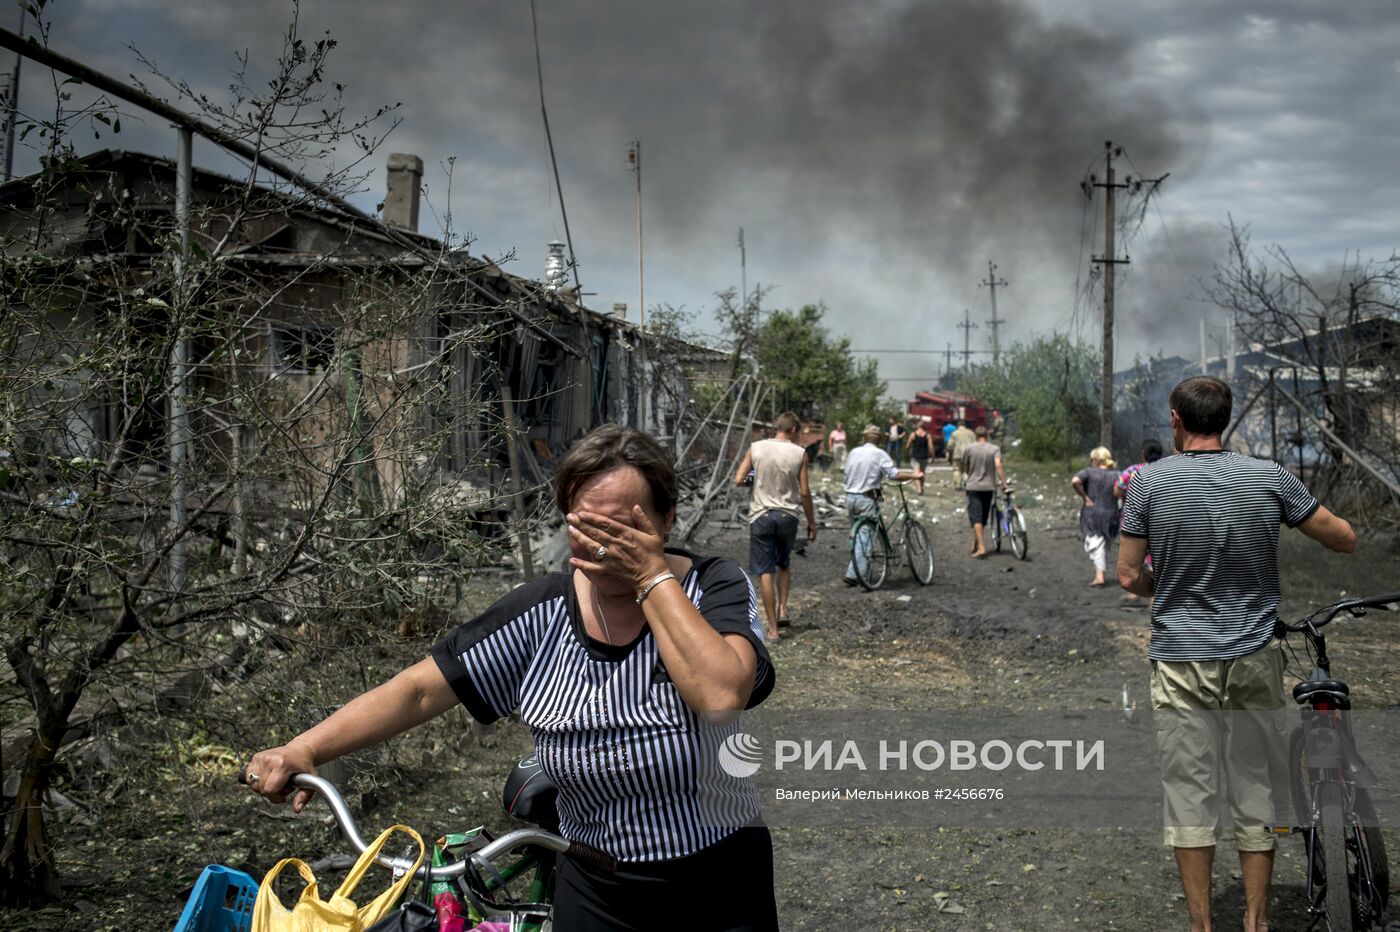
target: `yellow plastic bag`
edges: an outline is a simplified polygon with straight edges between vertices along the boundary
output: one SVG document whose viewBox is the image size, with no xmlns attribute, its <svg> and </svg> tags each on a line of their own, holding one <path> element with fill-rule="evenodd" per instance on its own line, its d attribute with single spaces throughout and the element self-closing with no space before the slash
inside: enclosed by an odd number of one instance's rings
<svg viewBox="0 0 1400 932">
<path fill-rule="evenodd" d="M 321 900 L 315 875 L 306 863 L 296 858 L 287 858 L 276 864 L 263 878 L 253 910 L 252 932 L 363 932 L 389 912 L 402 896 L 423 861 L 425 850 L 421 837 L 412 829 L 402 825 L 395 825 L 385 830 L 363 853 L 340 886 L 329 900 Z M 394 831 L 410 835 L 418 846 L 418 854 L 412 868 L 378 896 L 360 908 L 349 898 Z M 288 865 L 293 865 L 307 883 L 299 899 L 289 911 L 281 902 L 274 891 L 274 881 Z"/>
</svg>

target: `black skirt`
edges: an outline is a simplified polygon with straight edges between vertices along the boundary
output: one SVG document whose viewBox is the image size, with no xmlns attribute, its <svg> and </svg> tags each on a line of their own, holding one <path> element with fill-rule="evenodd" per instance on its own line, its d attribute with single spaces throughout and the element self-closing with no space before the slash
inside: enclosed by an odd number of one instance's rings
<svg viewBox="0 0 1400 932">
<path fill-rule="evenodd" d="M 714 845 L 686 857 L 666 861 L 623 863 L 616 872 L 603 872 L 565 856 L 559 855 L 554 908 L 554 928 L 563 932 L 624 932 L 662 929 L 695 932 L 769 932 L 777 927 L 771 835 L 765 825 L 741 828 Z"/>
</svg>

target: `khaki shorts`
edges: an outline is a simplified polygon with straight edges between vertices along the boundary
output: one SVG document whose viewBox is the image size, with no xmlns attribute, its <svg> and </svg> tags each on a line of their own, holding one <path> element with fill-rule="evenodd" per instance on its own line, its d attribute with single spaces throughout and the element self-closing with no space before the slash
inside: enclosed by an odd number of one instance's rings
<svg viewBox="0 0 1400 932">
<path fill-rule="evenodd" d="M 1151 692 L 1161 765 L 1165 844 L 1175 847 L 1202 847 L 1214 845 L 1223 834 L 1222 801 L 1228 804 L 1228 814 L 1239 851 L 1268 851 L 1276 846 L 1270 825 L 1289 823 L 1286 816 L 1280 817 L 1290 800 L 1277 799 L 1273 787 L 1287 785 L 1277 779 L 1286 768 L 1282 726 L 1284 657 L 1279 642 L 1272 642 L 1263 649 L 1235 660 L 1183 662 L 1153 661 Z"/>
</svg>

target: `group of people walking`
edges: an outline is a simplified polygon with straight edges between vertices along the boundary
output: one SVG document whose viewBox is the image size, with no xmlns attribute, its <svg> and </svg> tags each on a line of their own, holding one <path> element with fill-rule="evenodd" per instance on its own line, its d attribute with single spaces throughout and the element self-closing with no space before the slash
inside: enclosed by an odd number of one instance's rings
<svg viewBox="0 0 1400 932">
<path fill-rule="evenodd" d="M 760 704 L 776 686 L 768 642 L 778 638 L 791 585 L 789 560 L 802 516 L 811 540 L 817 533 L 799 420 L 789 412 L 778 419 L 774 438 L 751 445 L 734 479 L 751 483 L 749 570 L 759 579 L 767 625 L 760 618 L 751 581 L 735 563 L 667 545 L 680 491 L 671 459 L 654 438 L 634 429 L 606 424 L 583 438 L 561 458 L 554 476 L 555 502 L 567 521 L 571 552 L 567 569 L 526 583 L 444 637 L 427 658 L 350 702 L 287 744 L 253 754 L 246 771 L 251 790 L 279 803 L 291 794 L 289 778 L 410 729 L 461 705 L 481 723 L 516 713 L 532 731 L 543 774 L 558 785 L 559 832 L 618 858 L 618 870 L 604 873 L 586 861 L 559 856 L 554 926 L 572 930 L 636 929 L 769 930 L 777 928 L 772 845 L 751 780 L 699 765 L 701 740 L 737 735 L 739 713 Z M 1094 450 L 1091 466 L 1071 480 L 1084 500 L 1080 522 L 1101 585 L 1118 492 L 1125 489 L 1116 577 L 1129 593 L 1154 598 L 1150 648 L 1153 707 L 1207 712 L 1281 708 L 1283 657 L 1273 634 L 1280 594 L 1277 554 L 1280 524 L 1295 528 L 1332 550 L 1351 552 L 1356 535 L 1278 464 L 1229 452 L 1220 443 L 1232 404 L 1228 384 L 1200 376 L 1182 383 L 1170 395 L 1175 455 L 1117 471 L 1108 450 Z M 1232 734 L 1170 731 L 1159 725 L 1166 844 L 1173 847 L 1193 930 L 1210 927 L 1211 866 L 1219 821 L 1232 819 L 1245 891 L 1245 930 L 1265 929 L 1274 843 L 1258 803 L 1260 786 L 1219 777 Z M 885 479 L 922 479 L 925 460 L 902 470 L 888 450 L 886 430 L 871 424 L 843 461 L 847 508 L 853 517 L 879 508 L 873 493 Z M 975 555 L 983 553 L 981 529 L 996 483 L 1006 484 L 1000 450 L 984 424 L 961 455 Z"/>
<path fill-rule="evenodd" d="M 849 517 L 855 518 L 878 511 L 878 490 L 884 478 L 912 479 L 917 495 L 924 496 L 926 471 L 936 452 L 936 436 L 930 429 L 931 417 L 921 417 L 907 436 L 897 417 L 891 417 L 886 429 L 870 424 L 862 432 L 862 444 L 848 455 L 846 449 L 847 434 L 839 421 L 828 436 L 828 449 L 832 450 L 833 464 L 842 469 Z M 967 513 L 972 532 L 971 556 L 978 558 L 986 557 L 985 528 L 993 509 L 993 497 L 998 489 L 1005 491 L 1007 483 L 999 442 L 1005 430 L 1005 419 L 995 410 L 990 424 L 971 427 L 968 420 L 948 421 L 942 428 L 943 452 L 952 467 L 954 487 L 967 493 Z M 853 562 L 844 574 L 847 585 L 857 584 Z M 908 453 L 911 468 L 900 470 L 900 449 Z"/>
</svg>

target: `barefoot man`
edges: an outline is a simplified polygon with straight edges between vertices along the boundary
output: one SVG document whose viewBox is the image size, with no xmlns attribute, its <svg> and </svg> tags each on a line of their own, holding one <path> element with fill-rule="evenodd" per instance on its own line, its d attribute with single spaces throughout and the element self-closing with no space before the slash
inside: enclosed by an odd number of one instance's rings
<svg viewBox="0 0 1400 932">
<path fill-rule="evenodd" d="M 795 413 L 785 411 L 775 421 L 776 432 L 774 438 L 756 442 L 745 452 L 734 477 L 735 486 L 745 485 L 750 469 L 754 472 L 749 520 L 750 534 L 750 573 L 759 577 L 761 595 L 766 617 L 768 641 L 777 641 L 780 636 L 779 628 L 787 625 L 790 584 L 790 561 L 798 531 L 799 514 L 805 512 L 808 541 L 815 541 L 817 532 L 813 502 L 809 486 L 808 461 L 804 448 L 796 444 L 801 424 Z"/>
<path fill-rule="evenodd" d="M 967 510 L 973 533 L 972 556 L 976 558 L 986 557 L 984 536 L 986 523 L 991 512 L 992 500 L 998 485 L 1004 490 L 1006 486 L 1005 473 L 999 447 L 988 442 L 988 428 L 984 425 L 975 428 L 975 442 L 962 449 L 961 461 L 966 478 Z"/>
</svg>

